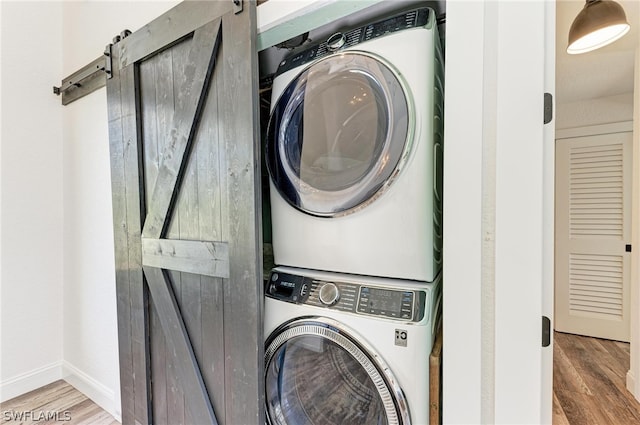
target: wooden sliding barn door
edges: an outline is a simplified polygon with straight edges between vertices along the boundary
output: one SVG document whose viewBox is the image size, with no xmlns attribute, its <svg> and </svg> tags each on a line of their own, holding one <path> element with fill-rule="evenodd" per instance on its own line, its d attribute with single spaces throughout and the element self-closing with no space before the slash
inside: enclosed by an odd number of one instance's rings
<svg viewBox="0 0 640 425">
<path fill-rule="evenodd" d="M 112 177 L 123 424 L 264 424 L 262 369 L 262 287 L 259 173 L 259 160 L 255 2 L 218 1 L 185 2 L 112 46 L 113 77 L 107 81 Z"/>
</svg>

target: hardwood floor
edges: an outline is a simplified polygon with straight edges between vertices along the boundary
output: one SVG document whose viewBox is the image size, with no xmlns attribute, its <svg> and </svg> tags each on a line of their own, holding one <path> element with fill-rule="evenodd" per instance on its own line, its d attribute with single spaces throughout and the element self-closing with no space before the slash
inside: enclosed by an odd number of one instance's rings
<svg viewBox="0 0 640 425">
<path fill-rule="evenodd" d="M 629 344 L 612 341 L 554 332 L 554 380 L 553 425 L 625 425 L 640 424 L 640 405 L 625 388 L 626 374 L 629 367 Z M 65 381 L 60 380 L 39 389 L 0 404 L 0 424 L 5 425 L 59 424 L 80 425 L 120 425 L 113 417 Z M 22 421 L 16 418 L 22 413 Z"/>
<path fill-rule="evenodd" d="M 0 404 L 0 424 L 15 425 L 49 424 L 90 425 L 120 425 L 113 417 L 65 381 L 59 380 L 41 388 Z"/>
<path fill-rule="evenodd" d="M 609 425 L 640 424 L 640 405 L 626 389 L 626 374 L 629 368 L 629 344 L 613 341 L 554 332 L 554 374 L 553 425 Z"/>
</svg>

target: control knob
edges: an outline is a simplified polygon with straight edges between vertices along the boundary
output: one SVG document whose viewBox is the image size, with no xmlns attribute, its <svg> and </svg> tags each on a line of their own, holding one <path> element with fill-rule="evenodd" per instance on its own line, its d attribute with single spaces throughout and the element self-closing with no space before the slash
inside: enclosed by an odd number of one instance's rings
<svg viewBox="0 0 640 425">
<path fill-rule="evenodd" d="M 340 295 L 339 291 L 337 287 L 334 283 L 328 282 L 323 285 L 320 289 L 319 294 L 319 298 L 322 303 L 328 306 L 335 304 L 339 299 Z"/>
<path fill-rule="evenodd" d="M 342 47 L 343 47 L 346 42 L 346 36 L 339 32 L 332 35 L 328 38 L 326 42 L 327 44 L 327 49 L 332 52 L 336 51 Z"/>
</svg>

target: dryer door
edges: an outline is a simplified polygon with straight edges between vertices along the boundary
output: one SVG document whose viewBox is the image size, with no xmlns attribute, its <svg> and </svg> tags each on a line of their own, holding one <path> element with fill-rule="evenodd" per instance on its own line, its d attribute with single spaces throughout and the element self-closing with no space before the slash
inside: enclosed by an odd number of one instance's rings
<svg viewBox="0 0 640 425">
<path fill-rule="evenodd" d="M 272 181 L 282 197 L 294 207 L 306 213 L 318 216 L 334 216 L 348 213 L 374 199 L 390 184 L 409 148 L 414 126 L 411 100 L 404 84 L 391 67 L 380 58 L 363 52 L 350 51 L 332 55 L 312 64 L 297 76 L 286 88 L 273 109 L 268 127 L 266 152 L 267 164 Z"/>
<path fill-rule="evenodd" d="M 265 353 L 265 378 L 267 418 L 270 425 L 325 425 L 344 424 L 357 425 L 410 424 L 410 417 L 405 398 L 390 370 L 376 354 L 361 341 L 357 341 L 340 323 L 331 319 L 314 317 L 295 320 L 277 329 L 267 341 Z"/>
</svg>

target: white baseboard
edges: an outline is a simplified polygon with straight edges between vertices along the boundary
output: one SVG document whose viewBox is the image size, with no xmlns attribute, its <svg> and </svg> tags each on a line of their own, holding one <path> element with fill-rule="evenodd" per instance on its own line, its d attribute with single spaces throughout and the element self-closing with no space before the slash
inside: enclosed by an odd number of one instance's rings
<svg viewBox="0 0 640 425">
<path fill-rule="evenodd" d="M 626 375 L 626 387 L 629 392 L 638 400 L 640 401 L 640 394 L 637 393 L 636 388 L 636 381 L 634 376 L 631 370 L 629 370 Z"/>
<path fill-rule="evenodd" d="M 102 408 L 113 416 L 117 420 L 121 423 L 121 410 L 119 405 L 116 401 L 114 391 L 74 366 L 68 362 L 64 361 L 62 365 L 62 375 L 63 379 L 80 391 Z"/>
<path fill-rule="evenodd" d="M 62 379 L 62 362 L 56 362 L 6 380 L 0 383 L 0 402 L 4 402 L 13 398 L 42 387 L 58 380 Z"/>
</svg>

